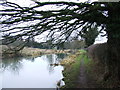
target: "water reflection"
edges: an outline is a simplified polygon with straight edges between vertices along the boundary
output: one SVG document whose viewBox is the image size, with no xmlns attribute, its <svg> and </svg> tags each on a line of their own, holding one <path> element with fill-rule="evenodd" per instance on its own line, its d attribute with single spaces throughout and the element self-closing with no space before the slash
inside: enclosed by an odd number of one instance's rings
<svg viewBox="0 0 120 90">
<path fill-rule="evenodd" d="M 56 54 L 58 55 L 54 54 L 52 55 L 46 55 L 46 59 L 50 59 L 48 60 L 47 60 L 49 64 L 48 65 L 48 69 L 50 73 L 54 72 L 54 68 L 59 65 L 56 64 L 60 64 L 60 61 L 63 60 L 64 56 L 65 57 L 67 56 L 64 54 Z"/>
<path fill-rule="evenodd" d="M 54 54 L 52 55 L 44 55 L 39 57 L 33 58 L 34 57 L 24 58 L 18 58 L 2 60 L 2 65 L 1 69 L 3 73 L 3 88 L 55 88 L 58 81 L 62 79 L 63 77 L 62 72 L 63 68 L 64 67 L 60 65 L 56 66 L 51 66 L 50 64 L 58 63 L 67 55 L 57 54 L 59 55 Z"/>
<path fill-rule="evenodd" d="M 12 72 L 13 73 L 14 73 L 18 74 L 20 70 L 20 68 L 21 70 L 23 66 L 22 62 L 24 58 L 19 58 L 21 57 L 17 58 L 11 58 L 3 59 L 1 63 L 2 63 L 1 66 L 2 64 L 1 71 L 4 72 L 6 70 L 8 70 Z M 25 59 L 30 61 L 33 62 L 34 62 L 34 58 L 32 57 L 26 57 Z"/>
<path fill-rule="evenodd" d="M 2 72 L 4 72 L 4 71 L 9 69 L 9 70 L 13 72 L 18 73 L 21 68 L 22 68 L 21 59 L 19 58 L 14 58 L 10 59 L 2 60 Z"/>
</svg>

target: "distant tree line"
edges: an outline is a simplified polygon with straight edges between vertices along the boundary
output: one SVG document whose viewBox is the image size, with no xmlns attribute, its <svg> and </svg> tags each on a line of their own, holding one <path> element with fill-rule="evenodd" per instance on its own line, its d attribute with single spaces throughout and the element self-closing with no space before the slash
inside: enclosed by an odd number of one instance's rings
<svg viewBox="0 0 120 90">
<path fill-rule="evenodd" d="M 30 41 L 25 45 L 28 47 L 36 48 L 45 49 L 52 49 L 52 46 L 51 46 L 46 43 L 39 43 L 35 41 Z"/>
<path fill-rule="evenodd" d="M 84 40 L 74 40 L 70 41 L 58 44 L 54 45 L 49 44 L 49 42 L 39 43 L 35 41 L 30 41 L 25 45 L 28 47 L 36 48 L 45 49 L 54 49 L 52 48 L 61 49 L 80 49 L 85 47 L 85 43 Z"/>
<path fill-rule="evenodd" d="M 73 40 L 71 41 L 65 42 L 58 45 L 57 44 L 57 49 L 80 49 L 85 47 L 86 45 L 85 46 L 85 41 L 83 40 Z"/>
</svg>

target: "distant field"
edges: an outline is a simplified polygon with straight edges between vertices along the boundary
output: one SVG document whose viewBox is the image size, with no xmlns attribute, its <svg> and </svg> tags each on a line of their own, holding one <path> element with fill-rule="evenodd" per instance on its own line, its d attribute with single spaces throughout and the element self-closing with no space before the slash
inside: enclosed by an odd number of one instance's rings
<svg viewBox="0 0 120 90">
<path fill-rule="evenodd" d="M 24 49 L 20 51 L 22 54 L 31 55 L 37 55 L 35 54 L 39 55 L 42 54 L 46 54 L 59 53 L 67 53 L 71 50 L 59 50 L 49 49 L 45 49 L 31 48 L 25 47 Z"/>
<path fill-rule="evenodd" d="M 38 56 L 44 54 L 48 54 L 61 53 L 68 53 L 72 51 L 70 50 L 62 50 L 48 49 L 44 49 L 34 48 L 28 47 L 24 47 L 23 50 L 19 51 L 19 54 L 22 56 Z M 3 52 L 9 49 L 8 48 L 6 45 L 0 45 L 0 53 L 1 55 L 2 53 L 3 57 L 8 57 L 11 56 L 9 57 L 13 56 L 11 57 L 15 56 L 13 54 L 5 53 Z M 10 50 L 7 52 L 12 52 Z"/>
</svg>

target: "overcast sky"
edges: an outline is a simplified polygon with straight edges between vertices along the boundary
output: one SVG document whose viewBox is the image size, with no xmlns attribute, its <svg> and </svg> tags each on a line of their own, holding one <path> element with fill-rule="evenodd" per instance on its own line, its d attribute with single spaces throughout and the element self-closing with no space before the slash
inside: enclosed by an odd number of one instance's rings
<svg viewBox="0 0 120 90">
<path fill-rule="evenodd" d="M 33 4 L 32 0 L 8 0 L 6 1 L 14 2 L 22 6 L 29 6 Z M 61 1 L 74 2 L 82 2 L 89 1 L 87 0 L 37 0 L 35 1 L 46 2 L 51 2 L 49 1 L 53 2 L 56 1 Z M 97 0 L 89 0 L 91 2 L 95 1 L 99 1 Z"/>
<path fill-rule="evenodd" d="M 7 1 L 16 3 L 20 5 L 21 6 L 30 6 L 35 5 L 33 4 L 35 3 L 30 0 L 7 0 Z M 74 2 L 82 2 L 89 1 L 87 0 L 36 0 L 41 2 L 52 1 L 61 1 Z M 98 39 L 97 37 L 95 43 L 99 43 L 106 42 L 107 41 L 106 37 L 101 37 L 99 34 Z M 40 41 L 44 41 L 46 39 L 41 39 L 42 37 L 43 36 L 44 36 L 48 33 L 46 32 L 42 34 L 42 36 L 40 36 L 35 37 L 36 42 L 37 41 L 40 40 Z M 51 7 L 49 7 L 45 7 L 42 9 L 47 9 Z M 89 2 L 97 1 L 97 0 L 88 0 L 91 1 Z"/>
</svg>

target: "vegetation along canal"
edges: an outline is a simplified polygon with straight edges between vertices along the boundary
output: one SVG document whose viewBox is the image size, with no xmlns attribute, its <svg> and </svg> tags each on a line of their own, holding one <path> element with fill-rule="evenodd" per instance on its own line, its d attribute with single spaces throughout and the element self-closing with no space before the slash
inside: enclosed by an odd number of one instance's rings
<svg viewBox="0 0 120 90">
<path fill-rule="evenodd" d="M 3 77 L 2 88 L 55 88 L 57 87 L 57 83 L 63 78 L 62 70 L 64 69 L 63 66 L 59 65 L 58 66 L 59 62 L 67 55 L 61 54 L 52 54 L 50 55 L 44 55 L 34 58 L 14 58 L 13 60 L 13 58 L 9 60 L 10 59 L 3 60 L 2 65 L 2 75 Z M 55 64 L 57 65 L 54 65 Z M 64 82 L 63 83 L 64 85 Z"/>
</svg>

